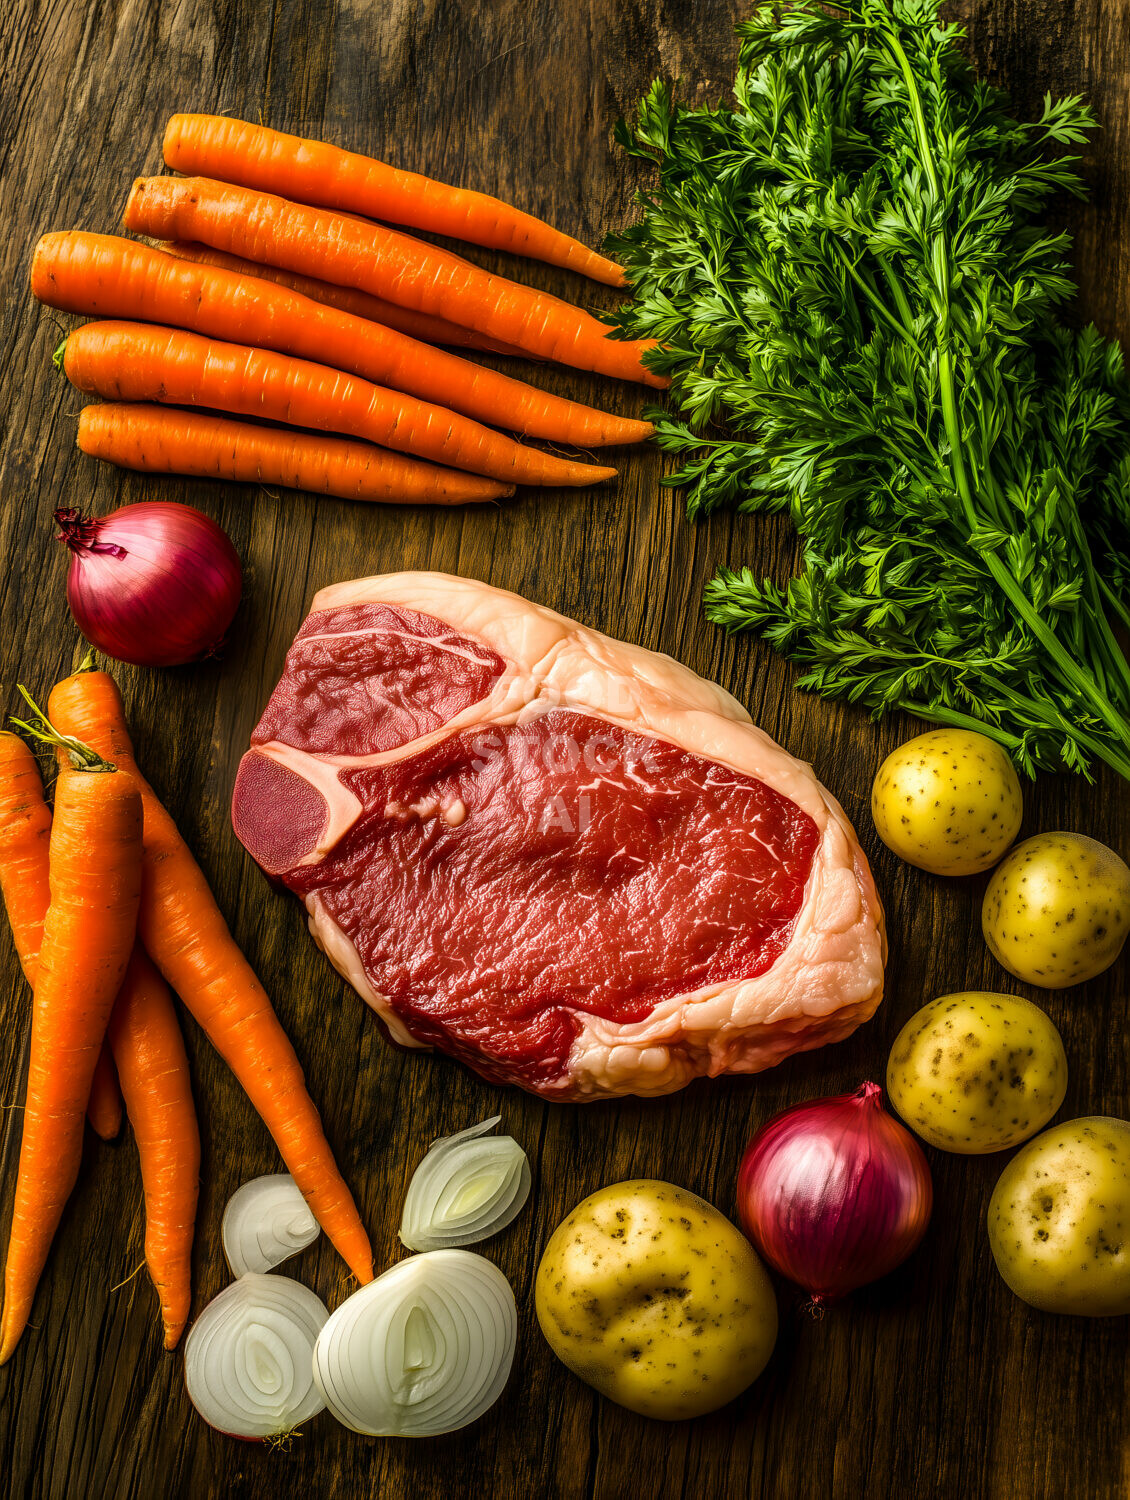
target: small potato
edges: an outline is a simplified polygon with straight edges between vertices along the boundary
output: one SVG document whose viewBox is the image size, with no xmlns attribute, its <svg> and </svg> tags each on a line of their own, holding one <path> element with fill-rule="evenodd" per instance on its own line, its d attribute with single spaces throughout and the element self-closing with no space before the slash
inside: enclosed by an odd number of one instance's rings
<svg viewBox="0 0 1130 1500">
<path fill-rule="evenodd" d="M 767 1273 L 746 1238 L 710 1204 L 673 1184 L 650 1180 L 632 1180 L 611 1185 L 588 1197 L 559 1225 L 547 1244 L 535 1280 L 535 1304 L 539 1324 L 553 1351 L 575 1374 L 613 1401 L 645 1416 L 678 1421 L 711 1412 L 737 1396 L 761 1373 L 774 1347 L 777 1330 L 777 1304 Z"/>
<path fill-rule="evenodd" d="M 1022 820 L 1023 800 L 1017 773 L 1002 748 L 986 736 L 960 729 L 939 729 L 914 738 L 893 751 L 880 766 L 872 787 L 872 814 L 879 837 L 900 859 L 937 875 L 958 876 L 977 873 L 993 866 L 1015 840 Z"/>
<path fill-rule="evenodd" d="M 994 874 L 985 893 L 982 910 L 982 932 L 993 955 L 1009 972 L 1028 983 L 1049 989 L 1075 985 L 1102 973 L 1117 960 L 1130 929 L 1130 869 L 1118 855 L 1098 841 L 1076 833 L 1050 832 L 1025 840 L 1011 852 Z"/>
<path fill-rule="evenodd" d="M 1008 1163 L 994 1190 L 988 1210 L 988 1230 L 992 1253 L 1002 1277 L 1019 1298 L 1044 1311 L 1096 1317 L 1130 1314 L 1130 1122 L 1112 1117 L 1087 1117 L 1060 1124 L 1034 1139 Z"/>
<path fill-rule="evenodd" d="M 946 994 L 920 1009 L 901 1030 L 893 1046 L 887 1067 L 887 1087 L 891 1102 L 908 1125 L 929 1144 L 959 1154 L 985 1154 L 1018 1145 L 1043 1127 L 1062 1104 L 1067 1084 L 1067 1062 L 1059 1033 L 1043 1010 L 1021 998 L 985 992 Z"/>
</svg>

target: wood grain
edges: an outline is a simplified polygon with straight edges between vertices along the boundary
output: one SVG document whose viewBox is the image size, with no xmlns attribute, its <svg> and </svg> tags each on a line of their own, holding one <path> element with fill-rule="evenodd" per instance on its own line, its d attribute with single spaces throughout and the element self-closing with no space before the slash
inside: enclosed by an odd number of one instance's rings
<svg viewBox="0 0 1130 1500">
<path fill-rule="evenodd" d="M 536 1185 L 530 1208 L 489 1250 L 515 1284 L 523 1320 L 517 1368 L 500 1406 L 469 1431 L 428 1444 L 361 1440 L 318 1418 L 286 1454 L 220 1438 L 197 1420 L 184 1395 L 180 1359 L 161 1353 L 154 1296 L 139 1266 L 143 1226 L 133 1141 L 90 1146 L 23 1347 L 0 1376 L 0 1467 L 10 1494 L 33 1497 L 518 1496 L 745 1496 L 1116 1497 L 1130 1490 L 1130 1380 L 1126 1320 L 1091 1323 L 1038 1316 L 1012 1297 L 994 1272 L 982 1222 L 1000 1162 L 933 1155 L 938 1205 L 929 1240 L 905 1268 L 813 1323 L 783 1285 L 781 1343 L 766 1375 L 739 1403 L 697 1423 L 658 1427 L 598 1399 L 553 1360 L 531 1317 L 532 1272 L 550 1229 L 587 1191 L 630 1174 L 673 1178 L 732 1212 L 735 1167 L 752 1128 L 783 1105 L 881 1075 L 894 1032 L 921 1002 L 948 989 L 1005 987 L 979 939 L 980 881 L 939 882 L 899 865 L 875 844 L 865 800 L 878 760 L 914 726 L 867 720 L 793 691 L 791 670 L 754 640 L 726 641 L 701 620 L 700 590 L 720 561 L 750 561 L 783 577 L 794 554 L 785 523 L 720 516 L 689 528 L 652 452 L 632 455 L 614 484 L 593 494 L 544 494 L 457 513 L 373 509 L 244 487 L 154 481 L 94 466 L 73 448 L 77 398 L 49 367 L 60 319 L 34 306 L 26 291 L 31 244 L 47 228 L 113 228 L 133 175 L 158 169 L 162 124 L 174 109 L 223 110 L 313 134 L 506 197 L 593 242 L 629 216 L 635 174 L 608 146 L 608 127 L 658 71 L 681 78 L 691 95 L 716 96 L 732 73 L 736 0 L 280 0 L 88 0 L 9 0 L 0 10 L 0 251 L 3 331 L 0 343 L 0 682 L 10 707 L 17 678 L 43 694 L 81 650 L 63 600 L 64 554 L 50 539 L 55 505 L 109 508 L 160 494 L 196 503 L 227 527 L 247 565 L 247 595 L 224 662 L 173 672 L 120 672 L 142 762 L 202 861 L 238 938 L 277 1001 L 373 1235 L 378 1265 L 396 1259 L 395 1227 L 406 1180 L 429 1140 L 497 1110 L 532 1155 Z M 414 566 L 465 573 L 521 592 L 616 635 L 668 652 L 733 690 L 767 731 L 814 764 L 859 824 L 890 912 L 890 994 L 876 1019 L 847 1044 L 795 1060 L 762 1078 L 701 1083 L 666 1101 L 558 1107 L 487 1086 L 453 1063 L 394 1052 L 305 936 L 298 905 L 271 890 L 232 837 L 227 808 L 237 761 L 314 589 L 343 578 Z M 1106 129 L 1087 161 L 1098 199 L 1075 215 L 1084 307 L 1109 333 L 1130 336 L 1125 230 L 1130 197 L 1130 24 L 1125 0 L 963 0 L 974 56 L 1031 109 L 1045 88 L 1089 92 Z M 225 1283 L 218 1229 L 223 1203 L 241 1180 L 279 1165 L 266 1133 L 198 1030 L 186 1025 L 205 1140 L 205 1172 L 196 1263 L 196 1310 Z M 1041 997 L 1062 1031 L 1073 1071 L 1063 1114 L 1128 1113 L 1126 963 L 1085 989 Z M 1029 793 L 1025 829 L 1078 828 L 1125 850 L 1130 844 L 1130 796 L 1109 776 L 1096 786 L 1046 777 Z M 28 1000 L 5 932 L 0 938 L 0 1100 L 17 1105 L 26 1057 Z M 535 376 L 563 394 L 642 408 L 637 392 L 540 369 Z M 341 1264 L 321 1241 L 294 1266 L 329 1301 L 342 1292 Z M 560 293 L 600 303 L 604 293 L 558 272 L 475 256 Z M 19 1135 L 19 1108 L 6 1110 L 1 1158 L 6 1221 Z"/>
</svg>

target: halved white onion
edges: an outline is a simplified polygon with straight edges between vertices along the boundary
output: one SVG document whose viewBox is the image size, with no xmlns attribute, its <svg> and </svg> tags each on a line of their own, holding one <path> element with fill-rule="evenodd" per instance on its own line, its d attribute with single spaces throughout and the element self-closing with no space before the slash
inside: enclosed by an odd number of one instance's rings
<svg viewBox="0 0 1130 1500">
<path fill-rule="evenodd" d="M 286 1433 L 322 1410 L 324 1402 L 312 1375 L 312 1355 L 317 1337 L 330 1314 L 315 1292 L 285 1276 L 248 1273 L 232 1284 L 209 1303 L 188 1332 L 184 1350 L 186 1387 L 192 1403 L 207 1422 L 224 1433 L 250 1439 Z"/>
<path fill-rule="evenodd" d="M 267 1272 L 312 1243 L 321 1230 L 290 1173 L 264 1175 L 243 1184 L 227 1203 L 222 1222 L 222 1240 L 225 1257 L 234 1276 Z"/>
<path fill-rule="evenodd" d="M 532 1177 L 526 1153 L 511 1136 L 483 1137 L 501 1121 L 497 1115 L 459 1133 L 434 1142 L 412 1177 L 407 1193 L 399 1233 L 400 1240 L 411 1249 L 423 1251 L 477 1243 L 498 1232 L 515 1218 L 527 1200 Z"/>
<path fill-rule="evenodd" d="M 313 1361 L 314 1377 L 332 1414 L 352 1431 L 375 1436 L 431 1436 L 457 1430 L 483 1415 L 500 1396 L 511 1369 L 518 1331 L 514 1292 L 498 1267 L 473 1252 L 451 1249 L 410 1256 L 355 1293 L 332 1314 L 316 1340 Z"/>
</svg>

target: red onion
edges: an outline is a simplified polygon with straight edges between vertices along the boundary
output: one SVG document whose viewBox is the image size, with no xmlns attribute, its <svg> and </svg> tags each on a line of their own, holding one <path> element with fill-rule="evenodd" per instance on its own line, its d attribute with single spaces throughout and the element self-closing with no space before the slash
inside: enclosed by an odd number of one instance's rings
<svg viewBox="0 0 1130 1500">
<path fill-rule="evenodd" d="M 238 606 L 242 589 L 241 567 L 233 545 L 219 526 L 194 508 L 173 501 L 130 504 L 101 519 L 87 518 L 73 508 L 55 510 L 54 517 L 60 528 L 57 538 L 73 553 L 67 584 L 68 601 L 79 628 L 95 648 L 118 660 L 144 666 L 173 666 L 213 654 L 219 647 Z"/>
<path fill-rule="evenodd" d="M 932 1209 L 932 1182 L 925 1155 L 915 1138 L 883 1107 L 880 1086 L 866 1081 L 856 1093 L 802 1103 L 774 1117 L 753 1137 L 740 1166 L 737 1191 L 741 1223 L 760 1253 L 775 1269 L 807 1290 L 816 1307 L 881 1277 L 903 1262 L 922 1240 Z"/>
</svg>

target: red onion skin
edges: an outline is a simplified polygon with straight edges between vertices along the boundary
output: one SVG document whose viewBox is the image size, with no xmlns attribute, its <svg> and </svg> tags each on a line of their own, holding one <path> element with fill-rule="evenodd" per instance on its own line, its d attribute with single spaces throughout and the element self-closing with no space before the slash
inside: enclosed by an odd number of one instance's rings
<svg viewBox="0 0 1130 1500">
<path fill-rule="evenodd" d="M 932 1180 L 925 1155 L 915 1138 L 883 1107 L 880 1087 L 865 1082 L 856 1093 L 802 1103 L 774 1117 L 752 1138 L 739 1169 L 737 1192 L 741 1224 L 760 1253 L 777 1271 L 809 1292 L 815 1307 L 842 1296 L 889 1273 L 911 1254 L 925 1234 L 933 1204 Z"/>
<path fill-rule="evenodd" d="M 74 510 L 56 510 L 60 541 L 73 553 L 67 583 L 68 604 L 81 631 L 94 648 L 115 659 L 147 667 L 175 666 L 217 653 L 236 611 L 242 592 L 242 572 L 236 551 L 222 528 L 194 508 L 175 502 L 145 502 L 120 508 L 105 518 L 87 519 Z"/>
</svg>

